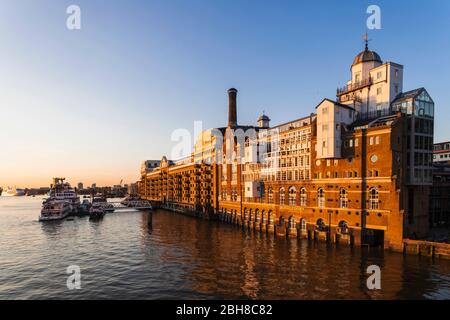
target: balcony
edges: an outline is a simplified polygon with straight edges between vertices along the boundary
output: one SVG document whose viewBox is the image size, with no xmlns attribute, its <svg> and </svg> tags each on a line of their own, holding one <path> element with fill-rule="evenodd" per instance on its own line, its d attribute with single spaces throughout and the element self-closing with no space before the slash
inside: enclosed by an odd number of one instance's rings
<svg viewBox="0 0 450 320">
<path fill-rule="evenodd" d="M 362 99 L 354 94 L 350 94 L 352 95 L 343 95 L 338 98 L 339 102 L 342 103 L 350 101 L 359 102 L 357 103 L 362 103 Z"/>
<path fill-rule="evenodd" d="M 372 79 L 369 77 L 359 82 L 353 83 L 337 89 L 337 96 L 340 96 L 345 94 L 362 88 L 368 86 L 372 85 Z"/>
</svg>

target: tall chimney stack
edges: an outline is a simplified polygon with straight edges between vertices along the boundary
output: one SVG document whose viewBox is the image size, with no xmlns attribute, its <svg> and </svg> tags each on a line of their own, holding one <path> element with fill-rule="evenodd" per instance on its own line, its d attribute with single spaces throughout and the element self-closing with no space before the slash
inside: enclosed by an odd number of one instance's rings
<svg viewBox="0 0 450 320">
<path fill-rule="evenodd" d="M 228 91 L 229 101 L 228 120 L 228 127 L 236 127 L 237 125 L 237 104 L 236 100 L 237 94 L 238 91 L 234 88 L 230 88 Z"/>
</svg>

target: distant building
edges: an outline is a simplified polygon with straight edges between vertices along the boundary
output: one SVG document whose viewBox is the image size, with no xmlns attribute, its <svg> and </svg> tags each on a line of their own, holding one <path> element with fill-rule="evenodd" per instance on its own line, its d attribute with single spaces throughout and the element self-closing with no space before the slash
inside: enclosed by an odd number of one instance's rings
<svg viewBox="0 0 450 320">
<path fill-rule="evenodd" d="M 161 162 L 160 160 L 145 160 L 147 161 L 143 161 L 141 165 L 141 173 L 150 172 L 159 167 Z"/>
<path fill-rule="evenodd" d="M 446 142 L 443 142 L 434 144 L 433 158 L 433 162 L 436 163 L 450 163 L 450 141 Z"/>
<path fill-rule="evenodd" d="M 81 183 L 78 183 L 77 188 L 79 190 L 83 190 L 84 188 L 83 187 L 83 183 L 79 182 Z"/>
<path fill-rule="evenodd" d="M 138 187 L 138 183 L 132 183 L 128 185 L 128 187 L 127 191 L 129 195 L 134 196 L 138 195 L 139 192 Z"/>
<path fill-rule="evenodd" d="M 93 183 L 91 186 L 92 189 L 95 189 L 97 187 L 96 184 L 97 183 Z"/>
<path fill-rule="evenodd" d="M 430 195 L 430 226 L 435 227 L 450 226 L 450 142 L 443 142 L 434 144 L 433 161 L 433 184 Z"/>
</svg>

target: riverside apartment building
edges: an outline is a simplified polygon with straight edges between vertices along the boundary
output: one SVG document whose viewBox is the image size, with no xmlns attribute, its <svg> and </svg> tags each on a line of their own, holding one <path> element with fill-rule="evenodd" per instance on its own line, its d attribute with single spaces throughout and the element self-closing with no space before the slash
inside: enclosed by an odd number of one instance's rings
<svg viewBox="0 0 450 320">
<path fill-rule="evenodd" d="M 368 49 L 367 42 L 365 49 L 353 59 L 350 78 L 345 86 L 336 90 L 336 99 L 323 99 L 309 115 L 279 125 L 271 126 L 269 116 L 262 114 L 255 125 L 238 125 L 237 112 L 237 89 L 229 89 L 228 126 L 204 131 L 198 139 L 191 156 L 178 161 L 170 161 L 165 157 L 160 161 L 147 161 L 142 164 L 139 191 L 141 197 L 165 208 L 192 213 L 206 217 L 217 217 L 262 232 L 268 232 L 283 236 L 301 237 L 355 245 L 381 245 L 388 249 L 401 250 L 403 238 L 421 238 L 426 236 L 429 228 L 428 211 L 430 190 L 432 183 L 434 103 L 425 88 L 403 91 L 403 65 L 393 62 L 383 62 L 377 53 Z"/>
</svg>

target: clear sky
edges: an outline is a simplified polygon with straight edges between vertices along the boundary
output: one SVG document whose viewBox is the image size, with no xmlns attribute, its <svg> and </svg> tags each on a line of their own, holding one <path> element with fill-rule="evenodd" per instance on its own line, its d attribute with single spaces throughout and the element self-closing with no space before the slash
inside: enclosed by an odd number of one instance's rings
<svg viewBox="0 0 450 320">
<path fill-rule="evenodd" d="M 194 120 L 202 120 L 205 128 L 225 125 L 227 121 L 227 88 L 238 88 L 238 119 L 241 124 L 254 124 L 263 109 L 275 124 L 310 114 L 323 97 L 335 98 L 336 87 L 345 83 L 350 77 L 349 69 L 355 55 L 363 49 L 362 36 L 366 32 L 367 7 L 371 4 L 380 5 L 382 15 L 382 30 L 369 30 L 370 48 L 378 52 L 385 61 L 393 61 L 405 65 L 404 91 L 425 86 L 436 103 L 435 141 L 450 140 L 450 54 L 450 0 L 428 1 L 324 1 L 190 0 L 132 1 L 76 0 L 66 1 L 44 0 L 0 0 L 0 186 L 14 185 L 24 187 L 49 185 L 52 176 L 65 176 L 73 184 L 79 183 L 105 185 L 138 180 L 141 160 L 160 159 L 163 154 L 170 154 L 172 146 L 171 133 L 179 127 L 192 131 Z M 66 8 L 73 3 L 81 7 L 82 30 L 70 32 L 66 27 Z"/>
</svg>

